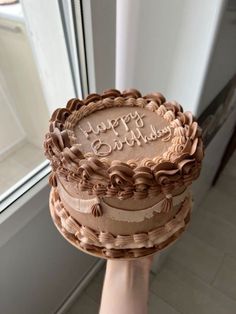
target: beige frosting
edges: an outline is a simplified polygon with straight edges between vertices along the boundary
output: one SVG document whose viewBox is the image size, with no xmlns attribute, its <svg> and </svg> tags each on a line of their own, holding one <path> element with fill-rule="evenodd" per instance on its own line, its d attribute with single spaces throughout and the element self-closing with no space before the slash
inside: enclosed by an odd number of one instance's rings
<svg viewBox="0 0 236 314">
<path fill-rule="evenodd" d="M 154 211 L 152 218 L 146 218 L 140 222 L 123 221 L 115 220 L 110 218 L 106 215 L 102 215 L 98 217 L 95 217 L 92 215 L 81 213 L 68 205 L 63 203 L 63 204 L 70 215 L 78 222 L 82 225 L 101 232 L 104 231 L 110 232 L 115 235 L 124 235 L 138 233 L 146 232 L 147 231 L 163 225 L 164 224 L 174 217 L 174 215 L 179 211 L 180 205 L 173 206 L 168 212 L 163 212 L 159 213 Z"/>
<path fill-rule="evenodd" d="M 112 206 L 106 203 L 106 199 L 99 200 L 97 197 L 88 199 L 76 198 L 70 195 L 64 188 L 60 182 L 57 187 L 58 192 L 63 203 L 66 206 L 74 209 L 74 210 L 84 214 L 92 214 L 93 205 L 100 204 L 102 211 L 103 215 L 107 217 L 116 221 L 135 222 L 141 222 L 147 219 L 152 218 L 155 212 L 160 213 L 165 210 L 165 199 L 163 199 L 159 202 L 150 207 L 140 210 L 133 211 L 117 208 Z M 182 193 L 173 197 L 173 203 L 172 201 L 173 206 L 180 204 L 186 196 L 189 196 L 190 192 L 188 188 Z"/>
<path fill-rule="evenodd" d="M 51 201 L 50 205 L 54 221 L 64 235 L 67 233 L 74 236 L 77 242 L 77 245 L 81 246 L 88 251 L 95 248 L 102 250 L 105 253 L 104 248 L 109 250 L 110 255 L 118 249 L 118 250 L 122 249 L 122 253 L 126 255 L 128 249 L 132 249 L 155 248 L 156 251 L 163 244 L 167 242 L 171 243 L 175 234 L 184 229 L 188 221 L 188 217 L 191 206 L 191 199 L 186 197 L 179 210 L 174 217 L 163 226 L 152 230 L 146 233 L 135 234 L 126 236 L 117 235 L 115 236 L 110 233 L 104 232 L 96 232 L 96 231 L 81 225 L 74 220 L 67 212 L 57 196 L 55 197 L 54 191 L 51 195 Z M 57 219 L 60 218 L 60 224 L 59 226 Z M 68 239 L 72 241 L 73 237 Z M 112 257 L 116 257 L 115 253 Z M 144 255 L 143 253 L 141 249 L 141 254 Z"/>
</svg>

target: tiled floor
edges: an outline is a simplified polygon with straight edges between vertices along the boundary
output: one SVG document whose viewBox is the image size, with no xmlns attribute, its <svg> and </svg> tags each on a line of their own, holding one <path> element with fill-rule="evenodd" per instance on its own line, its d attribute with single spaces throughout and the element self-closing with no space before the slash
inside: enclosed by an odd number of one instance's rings
<svg viewBox="0 0 236 314">
<path fill-rule="evenodd" d="M 0 161 L 0 195 L 16 183 L 42 162 L 46 159 L 43 154 L 43 148 L 39 148 L 27 142 L 19 148 L 6 157 L 4 160 Z"/>
<path fill-rule="evenodd" d="M 188 230 L 172 249 L 165 263 L 157 275 L 151 274 L 150 279 L 149 314 L 235 314 L 236 312 L 236 153 L 235 153 L 220 178 L 217 184 L 210 192 L 200 208 L 193 213 L 192 221 Z M 69 311 L 68 314 L 91 314 L 98 313 L 104 274 L 104 267 L 97 275 Z"/>
</svg>

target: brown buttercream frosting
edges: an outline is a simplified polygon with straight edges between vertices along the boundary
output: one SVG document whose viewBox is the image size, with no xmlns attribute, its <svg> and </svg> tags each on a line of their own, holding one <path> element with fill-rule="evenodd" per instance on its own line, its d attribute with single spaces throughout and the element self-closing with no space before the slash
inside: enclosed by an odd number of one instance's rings
<svg viewBox="0 0 236 314">
<path fill-rule="evenodd" d="M 44 142 L 45 153 L 50 161 L 52 169 L 49 179 L 52 189 L 50 197 L 50 208 L 52 217 L 58 229 L 66 239 L 78 248 L 94 255 L 107 258 L 135 258 L 151 254 L 164 248 L 173 243 L 185 229 L 189 221 L 192 203 L 190 185 L 199 175 L 204 153 L 200 128 L 190 112 L 184 112 L 181 106 L 175 101 L 166 101 L 161 93 L 151 93 L 142 97 L 140 92 L 133 89 L 122 92 L 111 88 L 101 94 L 90 94 L 85 100 L 70 99 L 66 107 L 55 110 L 50 120 L 49 129 Z"/>
<path fill-rule="evenodd" d="M 91 93 L 85 100 L 72 99 L 68 102 L 66 108 L 58 108 L 52 115 L 50 122 L 49 131 L 46 135 L 44 144 L 46 157 L 51 161 L 52 171 L 50 181 L 51 185 L 56 186 L 57 176 L 65 179 L 80 191 L 86 191 L 90 194 L 100 197 L 115 197 L 121 200 L 130 198 L 143 199 L 147 197 L 154 197 L 161 193 L 167 196 L 176 188 L 189 185 L 199 176 L 203 154 L 203 148 L 200 128 L 190 112 L 183 112 L 182 107 L 175 101 L 166 101 L 163 95 L 159 93 L 153 93 L 143 96 L 135 89 L 122 92 L 112 89 L 104 92 L 100 95 Z"/>
</svg>

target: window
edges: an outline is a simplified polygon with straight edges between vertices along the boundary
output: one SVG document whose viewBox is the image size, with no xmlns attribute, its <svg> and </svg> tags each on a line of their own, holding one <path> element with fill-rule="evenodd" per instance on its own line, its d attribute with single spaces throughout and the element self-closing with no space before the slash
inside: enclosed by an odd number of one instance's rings
<svg viewBox="0 0 236 314">
<path fill-rule="evenodd" d="M 2 201 L 11 195 L 18 188 L 41 170 L 47 164 L 42 149 L 42 142 L 43 134 L 47 127 L 47 123 L 49 116 L 49 109 L 45 101 L 43 92 L 33 54 L 27 33 L 23 11 L 20 3 L 10 5 L 0 6 L 0 41 L 1 45 L 0 54 L 0 106 L 1 110 L 0 121 L 0 200 Z"/>
<path fill-rule="evenodd" d="M 49 2 L 46 9 L 41 3 L 31 3 L 27 0 L 21 2 L 7 5 L 0 5 L 0 113 L 0 212 L 13 202 L 40 180 L 48 174 L 50 170 L 49 164 L 43 153 L 43 141 L 44 135 L 48 128 L 48 121 L 51 113 L 56 107 L 63 106 L 68 99 L 82 94 L 80 80 L 79 68 L 72 73 L 72 64 L 75 60 L 77 46 L 72 47 L 75 38 L 68 38 L 69 27 L 73 26 L 70 19 L 72 8 L 60 1 Z"/>
</svg>

